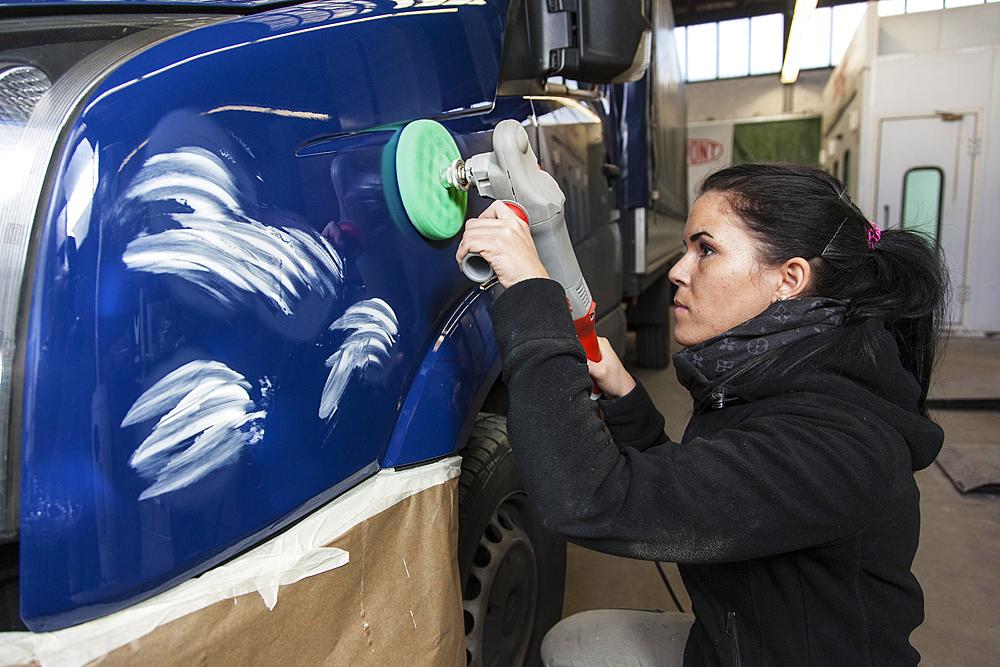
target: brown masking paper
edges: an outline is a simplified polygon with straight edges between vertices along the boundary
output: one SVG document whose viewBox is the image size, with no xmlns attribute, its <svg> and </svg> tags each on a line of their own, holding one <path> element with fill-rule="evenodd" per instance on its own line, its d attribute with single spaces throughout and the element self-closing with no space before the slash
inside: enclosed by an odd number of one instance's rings
<svg viewBox="0 0 1000 667">
<path fill-rule="evenodd" d="M 272 665 L 284 667 L 303 665 L 443 666 L 465 664 L 465 641 L 457 561 L 457 478 L 409 497 L 357 525 L 329 545 L 349 552 L 350 563 L 280 588 L 276 607 L 270 612 L 256 592 L 216 603 L 160 626 L 152 632 L 90 663 L 94 665 Z"/>
</svg>

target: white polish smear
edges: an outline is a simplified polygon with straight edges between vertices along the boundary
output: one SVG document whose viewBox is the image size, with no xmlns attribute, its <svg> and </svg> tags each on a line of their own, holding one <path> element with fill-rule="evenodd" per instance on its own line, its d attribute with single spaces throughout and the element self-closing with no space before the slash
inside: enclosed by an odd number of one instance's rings
<svg viewBox="0 0 1000 667">
<path fill-rule="evenodd" d="M 390 352 L 396 341 L 398 333 L 398 321 L 391 307 L 383 300 L 376 298 L 361 301 L 353 305 L 329 327 L 331 331 L 352 331 L 335 352 L 324 363 L 330 370 L 320 401 L 319 416 L 325 420 L 334 416 L 350 380 L 355 373 L 365 374 L 368 370 L 383 367 L 390 357 Z"/>
<path fill-rule="evenodd" d="M 244 447 L 259 442 L 264 434 L 262 421 L 266 415 L 249 396 L 250 384 L 243 376 L 217 361 L 197 360 L 184 365 L 162 378 L 137 399 L 122 421 L 123 428 L 159 417 L 150 435 L 142 442 L 129 459 L 129 465 L 145 478 L 153 480 L 153 484 L 138 497 L 140 501 L 185 487 L 216 469 L 236 460 Z"/>
<path fill-rule="evenodd" d="M 146 205 L 175 201 L 191 210 L 168 214 L 181 228 L 139 236 L 129 243 L 122 258 L 130 269 L 151 273 L 176 275 L 198 286 L 216 299 L 230 306 L 247 305 L 247 297 L 263 298 L 289 316 L 307 291 L 326 297 L 336 297 L 342 281 L 344 261 L 333 247 L 314 231 L 265 225 L 247 216 L 239 202 L 239 192 L 232 175 L 223 161 L 210 151 L 196 147 L 185 147 L 170 153 L 156 155 L 147 160 L 125 195 L 125 200 Z"/>
</svg>

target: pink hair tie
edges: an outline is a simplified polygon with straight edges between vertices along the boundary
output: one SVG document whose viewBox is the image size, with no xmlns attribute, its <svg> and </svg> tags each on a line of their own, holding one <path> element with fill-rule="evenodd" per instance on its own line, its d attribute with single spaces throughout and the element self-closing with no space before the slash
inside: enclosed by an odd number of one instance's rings
<svg viewBox="0 0 1000 667">
<path fill-rule="evenodd" d="M 869 227 L 867 231 L 867 243 L 869 250 L 873 250 L 881 238 L 882 230 L 872 221 L 868 221 Z"/>
</svg>

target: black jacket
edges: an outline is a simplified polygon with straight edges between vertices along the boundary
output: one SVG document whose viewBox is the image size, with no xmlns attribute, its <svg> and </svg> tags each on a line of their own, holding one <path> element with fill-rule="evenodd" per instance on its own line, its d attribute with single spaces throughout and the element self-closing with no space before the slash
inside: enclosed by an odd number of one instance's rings
<svg viewBox="0 0 1000 667">
<path fill-rule="evenodd" d="M 908 665 L 920 660 L 908 637 L 923 620 L 923 594 L 910 569 L 919 536 L 918 492 L 912 472 L 930 464 L 942 444 L 942 429 L 917 413 L 918 385 L 901 365 L 894 341 L 879 323 L 843 327 L 805 339 L 793 357 L 806 360 L 789 371 L 779 363 L 731 388 L 743 401 L 720 409 L 697 406 L 680 445 L 666 439 L 662 420 L 641 385 L 624 398 L 602 402 L 603 422 L 595 413 L 585 359 L 567 312 L 562 288 L 553 281 L 535 279 L 513 285 L 494 305 L 493 320 L 509 392 L 508 433 L 523 481 L 547 528 L 583 545 L 620 556 L 678 562 L 697 619 L 687 645 L 685 665 Z M 862 332 L 874 341 L 875 364 L 859 349 Z"/>
</svg>

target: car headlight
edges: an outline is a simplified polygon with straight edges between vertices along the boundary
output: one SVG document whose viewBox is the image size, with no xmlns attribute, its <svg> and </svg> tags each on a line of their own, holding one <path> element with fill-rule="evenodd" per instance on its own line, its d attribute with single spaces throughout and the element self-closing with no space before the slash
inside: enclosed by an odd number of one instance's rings
<svg viewBox="0 0 1000 667">
<path fill-rule="evenodd" d="M 0 63 L 0 201 L 6 200 L 14 196 L 21 189 L 25 175 L 25 162 L 28 157 L 29 149 L 22 145 L 23 132 L 33 111 L 41 98 L 52 86 L 51 79 L 40 69 L 30 65 L 8 64 Z"/>
<path fill-rule="evenodd" d="M 24 259 L 26 249 L 18 242 L 22 236 L 19 231 L 26 230 L 23 212 L 27 209 L 24 194 L 37 147 L 30 146 L 26 136 L 27 126 L 40 100 L 52 87 L 52 81 L 42 69 L 32 65 L 0 61 L 0 230 L 5 240 L 0 249 L 0 510 L 0 537 L 12 534 L 16 526 L 17 490 L 16 480 L 18 457 L 10 447 L 17 438 L 9 437 L 15 343 L 15 329 Z"/>
<path fill-rule="evenodd" d="M 39 68 L 29 65 L 10 64 L 6 65 L 0 64 L 0 124 L 4 131 L 24 125 L 27 121 L 42 95 L 50 89 L 52 84 L 48 76 Z"/>
</svg>

